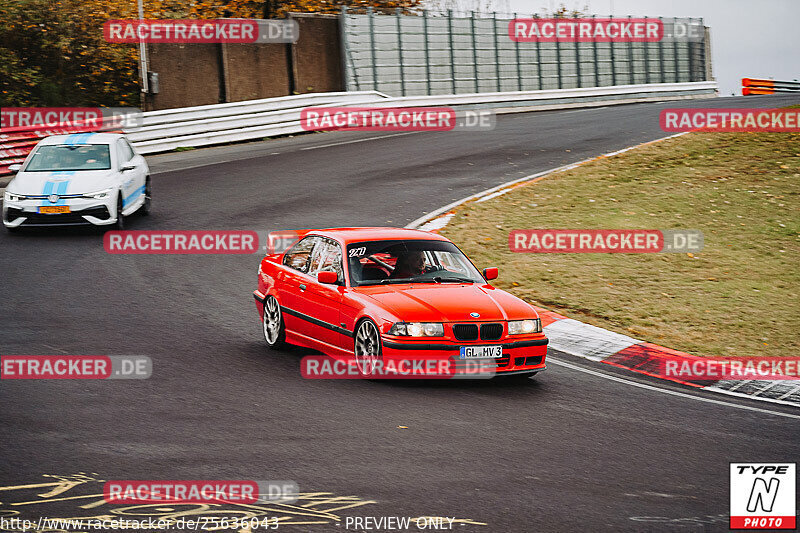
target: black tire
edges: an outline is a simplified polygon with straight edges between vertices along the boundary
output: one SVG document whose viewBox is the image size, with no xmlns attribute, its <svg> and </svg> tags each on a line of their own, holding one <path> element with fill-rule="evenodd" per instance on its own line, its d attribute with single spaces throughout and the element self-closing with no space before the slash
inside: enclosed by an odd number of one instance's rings
<svg viewBox="0 0 800 533">
<path fill-rule="evenodd" d="M 139 209 L 140 215 L 145 216 L 149 216 L 151 209 L 151 199 L 152 195 L 151 184 L 151 177 L 147 175 L 145 185 L 145 199 L 143 205 Z"/>
<path fill-rule="evenodd" d="M 354 355 L 356 364 L 359 374 L 363 377 L 368 378 L 375 377 L 375 370 L 378 364 L 382 359 L 382 344 L 380 332 L 377 326 L 371 319 L 365 318 L 359 322 L 355 329 L 354 340 Z"/>
<path fill-rule="evenodd" d="M 122 191 L 119 191 L 117 199 L 116 217 L 116 221 L 112 227 L 115 230 L 123 230 L 125 225 L 123 213 L 123 206 Z"/>
<path fill-rule="evenodd" d="M 276 350 L 282 348 L 286 345 L 285 338 L 285 325 L 279 303 L 275 297 L 271 295 L 264 300 L 264 306 L 262 320 L 262 332 L 266 343 L 271 350 Z"/>
<path fill-rule="evenodd" d="M 6 226 L 6 228 L 7 232 L 11 234 L 15 234 L 20 232 L 20 227 L 10 227 Z"/>
</svg>

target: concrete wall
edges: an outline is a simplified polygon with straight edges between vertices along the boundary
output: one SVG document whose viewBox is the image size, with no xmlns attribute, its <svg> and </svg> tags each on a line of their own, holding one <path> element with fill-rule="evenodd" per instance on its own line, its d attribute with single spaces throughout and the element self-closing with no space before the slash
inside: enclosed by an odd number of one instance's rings
<svg viewBox="0 0 800 533">
<path fill-rule="evenodd" d="M 173 108 L 220 103 L 219 50 L 217 44 L 149 44 L 148 48 L 149 70 L 159 74 L 160 93 L 155 95 L 148 95 L 146 110 Z"/>
<path fill-rule="evenodd" d="M 296 93 L 329 92 L 345 90 L 342 73 L 340 39 L 338 16 L 332 15 L 305 16 L 295 15 L 300 29 L 300 38 L 294 48 L 295 78 L 295 85 L 294 89 Z"/>
<path fill-rule="evenodd" d="M 149 70 L 159 74 L 159 93 L 147 97 L 146 110 L 154 110 L 283 96 L 303 93 L 341 91 L 343 87 L 338 17 L 334 16 L 314 15 L 295 15 L 300 28 L 299 39 L 295 44 L 148 44 Z"/>
<path fill-rule="evenodd" d="M 239 101 L 290 95 L 290 75 L 286 44 L 224 44 L 221 45 L 225 77 L 226 97 L 223 101 Z"/>
</svg>

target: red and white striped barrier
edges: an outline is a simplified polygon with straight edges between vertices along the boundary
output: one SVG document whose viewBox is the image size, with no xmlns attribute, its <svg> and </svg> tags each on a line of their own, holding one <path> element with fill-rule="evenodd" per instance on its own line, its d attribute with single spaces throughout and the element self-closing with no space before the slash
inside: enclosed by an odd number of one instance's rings
<svg viewBox="0 0 800 533">
<path fill-rule="evenodd" d="M 800 92 L 800 84 L 797 80 L 793 81 L 781 81 L 770 79 L 742 78 L 742 95 L 765 95 L 777 93 L 795 93 Z"/>
</svg>

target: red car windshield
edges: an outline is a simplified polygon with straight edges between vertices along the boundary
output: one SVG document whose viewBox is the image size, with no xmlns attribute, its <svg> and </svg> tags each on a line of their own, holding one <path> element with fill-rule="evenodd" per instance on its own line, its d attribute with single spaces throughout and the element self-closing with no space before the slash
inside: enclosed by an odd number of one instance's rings
<svg viewBox="0 0 800 533">
<path fill-rule="evenodd" d="M 398 283 L 445 283 L 450 282 L 481 283 L 485 281 L 477 270 L 462 252 L 452 243 L 446 241 L 402 240 L 351 243 L 347 248 L 350 280 L 352 286 Z"/>
</svg>

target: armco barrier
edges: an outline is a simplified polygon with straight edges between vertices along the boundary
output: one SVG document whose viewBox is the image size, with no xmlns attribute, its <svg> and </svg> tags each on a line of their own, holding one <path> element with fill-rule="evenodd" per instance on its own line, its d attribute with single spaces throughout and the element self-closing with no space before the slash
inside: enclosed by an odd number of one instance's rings
<svg viewBox="0 0 800 533">
<path fill-rule="evenodd" d="M 800 82 L 796 81 L 781 81 L 769 79 L 742 78 L 742 95 L 762 95 L 778 93 L 796 93 L 800 92 Z"/>
<path fill-rule="evenodd" d="M 302 109 L 313 106 L 374 106 L 389 107 L 446 106 L 457 108 L 495 108 L 498 113 L 526 111 L 541 108 L 573 107 L 658 100 L 711 97 L 716 95 L 717 84 L 713 82 L 673 83 L 613 86 L 607 87 L 448 95 L 418 96 L 393 98 L 376 91 L 322 93 L 145 112 L 142 127 L 126 132 L 138 151 L 144 155 L 173 150 L 177 148 L 206 146 L 302 132 L 300 117 Z M 8 165 L 21 162 L 39 139 L 47 135 L 74 131 L 34 131 L 27 137 L 0 134 L 0 175 L 8 174 Z"/>
<path fill-rule="evenodd" d="M 299 122 L 300 111 L 308 106 L 369 104 L 389 97 L 374 91 L 353 92 L 321 93 L 255 100 L 148 112 L 144 113 L 142 127 L 126 133 L 141 154 L 165 151 L 180 147 L 199 146 L 251 139 L 300 131 Z M 40 130 L 5 134 L 0 130 L 0 175 L 8 174 L 8 167 L 13 164 L 22 163 L 32 148 L 43 137 L 85 131 L 79 128 L 44 128 Z M 296 122 L 298 127 L 292 127 L 292 122 Z"/>
</svg>

